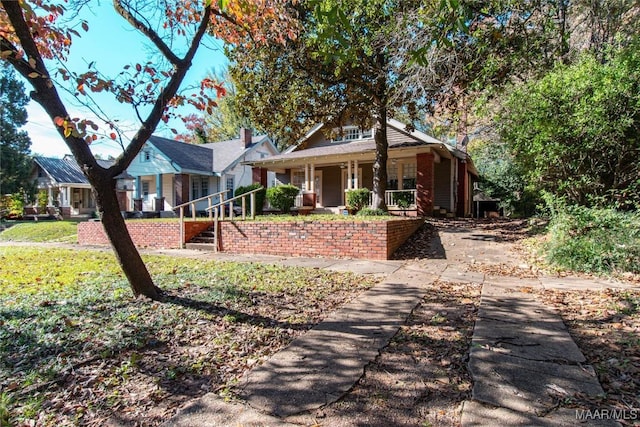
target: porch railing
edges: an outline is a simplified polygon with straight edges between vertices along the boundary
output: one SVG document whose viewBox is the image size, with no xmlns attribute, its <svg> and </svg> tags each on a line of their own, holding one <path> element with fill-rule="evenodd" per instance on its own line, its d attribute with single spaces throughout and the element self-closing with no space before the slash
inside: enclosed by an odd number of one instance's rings
<svg viewBox="0 0 640 427">
<path fill-rule="evenodd" d="M 410 193 L 409 202 L 410 207 L 416 207 L 417 189 L 408 189 L 406 190 L 385 190 L 385 202 L 388 207 L 397 207 L 398 205 L 399 193 Z M 373 206 L 373 191 L 369 195 L 369 207 Z"/>
<path fill-rule="evenodd" d="M 234 209 L 235 202 L 240 200 L 241 216 L 242 220 L 246 220 L 246 200 L 249 196 L 250 219 L 255 219 L 256 209 L 255 194 L 262 189 L 260 188 L 225 200 L 225 195 L 227 191 L 218 192 L 174 207 L 174 210 L 179 209 L 180 227 L 180 246 L 183 247 L 185 240 L 185 231 L 184 224 L 185 218 L 184 211 L 185 207 L 190 206 L 191 216 L 194 221 L 197 215 L 196 204 L 205 200 L 209 201 L 206 210 L 208 219 L 213 220 L 214 229 L 215 249 L 217 252 L 218 232 L 218 222 L 225 219 L 225 209 L 228 208 L 228 217 L 232 220 L 236 215 Z M 215 203 L 212 201 L 218 197 L 219 202 Z"/>
<path fill-rule="evenodd" d="M 401 197 L 404 199 L 404 194 L 401 196 L 399 196 L 401 193 L 410 193 L 409 202 L 409 206 L 416 206 L 417 190 L 415 189 L 408 189 L 406 190 L 387 190 L 385 193 L 385 202 L 387 206 L 398 206 L 398 199 Z"/>
</svg>

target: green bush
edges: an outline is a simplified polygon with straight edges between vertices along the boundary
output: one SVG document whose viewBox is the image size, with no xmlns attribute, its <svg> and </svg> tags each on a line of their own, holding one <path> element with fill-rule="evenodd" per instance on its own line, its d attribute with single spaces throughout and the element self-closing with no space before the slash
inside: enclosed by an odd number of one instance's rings
<svg viewBox="0 0 640 427">
<path fill-rule="evenodd" d="M 282 211 L 284 213 L 288 213 L 295 203 L 295 199 L 299 192 L 299 187 L 288 184 L 269 188 L 267 189 L 266 194 L 271 206 Z"/>
<path fill-rule="evenodd" d="M 388 214 L 389 213 L 381 209 L 364 208 L 359 211 L 358 211 L 356 215 L 359 216 L 387 216 Z"/>
<path fill-rule="evenodd" d="M 359 189 L 348 190 L 346 194 L 346 198 L 347 206 L 358 211 L 369 205 L 369 200 L 370 190 L 366 188 L 361 188 Z"/>
<path fill-rule="evenodd" d="M 578 271 L 600 273 L 623 272 L 640 273 L 640 217 L 639 213 L 622 212 L 611 209 L 590 208 L 578 206 L 573 206 L 555 214 L 549 225 L 549 241 L 543 246 L 546 253 L 547 261 L 553 266 Z"/>
<path fill-rule="evenodd" d="M 413 196 L 412 192 L 408 191 L 403 191 L 394 194 L 395 201 L 397 206 L 402 209 L 406 209 L 410 206 L 413 201 Z"/>
<path fill-rule="evenodd" d="M 254 184 L 239 187 L 235 190 L 234 195 L 236 197 L 243 194 L 250 192 L 257 189 L 261 190 L 255 193 L 256 214 L 261 215 L 263 212 L 264 204 L 266 197 L 266 189 L 259 183 L 254 183 Z M 247 199 L 246 204 L 246 213 L 249 214 L 251 208 L 249 199 Z M 242 203 L 238 200 L 238 204 Z"/>
<path fill-rule="evenodd" d="M 45 211 L 49 201 L 48 191 L 46 190 L 40 190 L 37 195 L 37 204 L 38 208 L 41 208 L 41 212 Z"/>
</svg>

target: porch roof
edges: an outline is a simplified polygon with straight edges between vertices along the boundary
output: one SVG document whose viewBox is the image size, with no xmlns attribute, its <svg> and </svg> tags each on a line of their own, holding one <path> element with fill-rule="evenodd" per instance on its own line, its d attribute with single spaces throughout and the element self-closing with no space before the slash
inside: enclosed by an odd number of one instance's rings
<svg viewBox="0 0 640 427">
<path fill-rule="evenodd" d="M 54 183 L 61 184 L 75 184 L 79 186 L 85 185 L 89 188 L 89 182 L 74 157 L 66 156 L 63 159 L 39 156 L 34 156 L 33 160 L 50 178 Z M 112 166 L 114 162 L 106 160 L 98 160 L 98 164 L 103 167 L 107 168 Z"/>
<path fill-rule="evenodd" d="M 282 167 L 287 166 L 291 166 L 308 162 L 340 162 L 357 156 L 367 159 L 374 159 L 376 150 L 374 138 L 363 140 L 354 142 L 350 141 L 315 147 L 273 156 L 259 161 L 249 162 L 253 165 L 260 166 L 277 166 Z M 435 143 L 421 141 L 408 139 L 403 141 L 389 141 L 388 154 L 393 155 L 405 149 L 413 149 L 418 152 L 420 151 L 427 152 L 433 149 L 440 155 L 446 158 L 451 158 L 451 154 L 445 145 L 441 142 Z"/>
</svg>

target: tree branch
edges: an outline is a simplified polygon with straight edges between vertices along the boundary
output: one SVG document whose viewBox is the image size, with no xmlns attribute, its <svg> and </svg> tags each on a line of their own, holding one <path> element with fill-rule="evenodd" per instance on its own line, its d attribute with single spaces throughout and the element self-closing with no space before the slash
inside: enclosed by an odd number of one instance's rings
<svg viewBox="0 0 640 427">
<path fill-rule="evenodd" d="M 115 10 L 134 27 L 146 36 L 158 49 L 174 66 L 178 65 L 181 60 L 162 39 L 155 31 L 131 14 L 129 10 L 124 7 L 120 0 L 114 0 L 113 3 Z"/>
<path fill-rule="evenodd" d="M 211 7 L 207 6 L 204 11 L 204 14 L 197 31 L 192 40 L 188 51 L 182 59 L 178 59 L 175 65 L 175 71 L 172 75 L 167 85 L 162 91 L 156 100 L 153 108 L 123 153 L 118 159 L 112 168 L 121 171 L 127 168 L 155 129 L 162 117 L 168 104 L 176 94 L 189 68 L 202 39 L 206 32 L 212 12 Z"/>
<path fill-rule="evenodd" d="M 1 3 L 27 56 L 29 60 L 18 60 L 14 54 L 10 61 L 20 74 L 28 80 L 34 89 L 30 97 L 42 106 L 52 120 L 56 117 L 67 118 L 69 115 L 50 77 L 39 50 L 32 35 L 31 30 L 24 17 L 20 3 L 12 0 L 2 0 Z M 86 167 L 92 168 L 96 167 L 101 168 L 97 163 L 86 142 L 81 138 L 71 135 L 65 138 L 64 131 L 60 126 L 56 126 L 57 131 L 66 142 L 76 158 Z M 9 49 L 17 53 L 17 48 L 3 38 L 1 42 L 3 49 L 8 44 Z M 34 71 L 38 76 L 33 76 Z"/>
</svg>

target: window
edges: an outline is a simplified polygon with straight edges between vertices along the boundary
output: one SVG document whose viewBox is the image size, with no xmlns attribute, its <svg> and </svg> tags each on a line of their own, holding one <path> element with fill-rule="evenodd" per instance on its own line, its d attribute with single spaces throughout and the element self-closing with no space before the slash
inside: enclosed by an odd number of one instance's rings
<svg viewBox="0 0 640 427">
<path fill-rule="evenodd" d="M 303 189 L 304 187 L 305 179 L 305 175 L 304 170 L 292 170 L 291 175 L 291 184 L 299 188 L 299 189 Z"/>
<path fill-rule="evenodd" d="M 201 193 L 201 197 L 205 197 L 205 196 L 209 195 L 209 181 L 208 177 L 201 177 L 201 187 L 200 185 Z"/>
<path fill-rule="evenodd" d="M 398 165 L 394 162 L 389 162 L 387 165 L 387 189 L 392 190 L 398 190 Z"/>
<path fill-rule="evenodd" d="M 145 201 L 149 201 L 149 189 L 150 185 L 149 181 L 142 181 L 142 195 Z"/>
<path fill-rule="evenodd" d="M 200 184 L 200 178 L 198 177 L 193 177 L 191 178 L 192 188 L 192 195 L 191 200 L 194 200 L 199 198 L 200 196 L 199 192 Z"/>
<path fill-rule="evenodd" d="M 233 197 L 235 180 L 233 175 L 226 177 L 226 185 L 225 189 L 227 190 L 227 199 L 231 198 Z"/>
<path fill-rule="evenodd" d="M 416 163 L 404 163 L 403 166 L 403 181 L 402 189 L 416 189 L 416 175 L 417 167 Z"/>
<path fill-rule="evenodd" d="M 141 154 L 141 161 L 144 162 L 150 162 L 151 160 L 152 155 L 151 150 L 147 148 L 148 149 L 144 149 Z"/>
<path fill-rule="evenodd" d="M 363 139 L 371 138 L 373 134 L 372 129 L 362 130 L 358 128 L 353 126 L 338 128 L 334 129 L 336 136 L 333 140 L 333 142 L 338 142 L 351 141 Z"/>
</svg>

